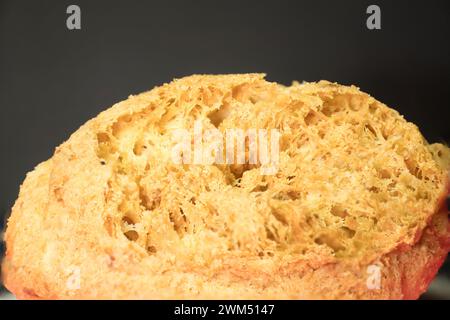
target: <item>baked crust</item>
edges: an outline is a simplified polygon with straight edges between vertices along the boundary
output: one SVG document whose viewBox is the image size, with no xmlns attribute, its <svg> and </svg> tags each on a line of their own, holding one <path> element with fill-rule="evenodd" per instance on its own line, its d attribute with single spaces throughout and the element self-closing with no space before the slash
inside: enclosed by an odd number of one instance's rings
<svg viewBox="0 0 450 320">
<path fill-rule="evenodd" d="M 119 103 L 84 125 L 56 150 L 54 156 L 27 175 L 9 220 L 6 234 L 7 252 L 3 266 L 5 286 L 19 298 L 32 299 L 260 299 L 414 299 L 424 292 L 447 255 L 449 248 L 448 212 L 443 204 L 448 192 L 448 148 L 441 145 L 427 145 L 415 126 L 403 120 L 398 114 L 357 89 L 324 82 L 286 87 L 264 81 L 261 75 L 230 75 L 226 76 L 194 76 L 182 79 Z M 256 109 L 271 100 L 275 106 L 264 105 L 263 108 L 287 108 L 284 112 L 290 114 L 306 108 L 303 125 L 320 129 L 316 115 L 322 114 L 336 121 L 340 119 L 329 106 L 342 105 L 359 114 L 354 120 L 368 119 L 372 111 L 379 116 L 367 130 L 377 137 L 378 130 L 386 130 L 380 136 L 401 134 L 419 156 L 401 154 L 405 173 L 399 173 L 398 184 L 418 188 L 412 195 L 424 206 L 413 206 L 409 197 L 403 203 L 414 214 L 403 213 L 405 226 L 383 211 L 378 217 L 385 227 L 378 232 L 373 224 L 366 230 L 362 224 L 356 224 L 351 238 L 341 239 L 337 232 L 333 238 L 303 238 L 301 232 L 289 234 L 288 240 L 268 238 L 255 243 L 251 237 L 241 237 L 247 231 L 239 229 L 239 235 L 225 233 L 218 241 L 224 238 L 225 248 L 208 243 L 185 225 L 181 229 L 175 216 L 154 223 L 150 220 L 154 212 L 165 213 L 153 207 L 155 189 L 150 188 L 164 179 L 156 173 L 140 175 L 140 189 L 124 199 L 123 190 L 133 189 L 134 184 L 116 178 L 134 176 L 141 163 L 118 162 L 115 156 L 129 139 L 135 156 L 139 140 L 136 136 L 128 137 L 126 128 L 141 128 L 141 119 L 148 119 L 140 133 L 150 131 L 148 124 L 175 124 L 176 114 L 196 109 L 185 96 L 192 92 L 201 97 L 201 108 L 210 108 L 191 117 L 218 120 L 210 115 L 224 106 L 224 100 L 218 103 L 215 95 L 232 98 L 244 114 L 247 104 Z M 381 272 L 380 288 L 368 289 L 368 267 L 376 265 Z M 243 172 L 235 169 L 220 171 L 225 178 L 251 179 L 251 169 Z M 218 191 L 238 198 L 245 185 L 225 187 L 223 183 Z M 138 222 L 130 213 L 138 210 L 132 205 L 135 194 L 141 195 L 144 200 Z M 284 225 L 293 226 L 288 214 L 275 230 L 283 231 Z M 282 198 L 278 200 L 294 205 L 307 200 Z M 390 191 L 386 201 L 394 210 L 398 209 Z M 341 210 L 335 221 L 344 221 L 347 228 L 353 224 L 343 218 Z M 324 221 L 331 216 L 321 212 L 316 221 Z M 245 229 L 252 223 L 239 216 Z M 236 246 L 234 237 L 241 243 L 247 241 L 247 246 Z M 166 199 L 162 193 L 159 206 L 164 207 Z M 137 232 L 137 240 L 126 233 L 130 231 Z M 225 118 L 216 126 L 225 126 L 229 119 Z M 381 121 L 382 117 L 396 125 L 390 126 Z M 383 179 L 392 172 L 379 171 Z M 281 162 L 281 174 L 289 170 Z M 375 190 L 374 199 L 381 197 L 380 190 Z M 188 222 L 193 219 L 185 205 Z M 299 207 L 285 210 L 296 213 Z M 218 201 L 228 201 L 214 194 Z M 334 230 L 334 223 L 324 229 Z M 219 215 L 227 210 L 218 207 Z M 324 231 L 314 226 L 313 232 Z M 356 220 L 364 216 L 355 213 Z M 166 104 L 176 99 L 175 105 Z M 257 226 L 260 220 L 251 220 Z M 364 239 L 369 241 L 357 246 Z"/>
</svg>

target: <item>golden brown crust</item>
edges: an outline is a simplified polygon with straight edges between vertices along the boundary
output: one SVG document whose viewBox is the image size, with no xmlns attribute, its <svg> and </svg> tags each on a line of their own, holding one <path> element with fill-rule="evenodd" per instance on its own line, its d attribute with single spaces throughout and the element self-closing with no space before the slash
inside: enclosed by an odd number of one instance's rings
<svg viewBox="0 0 450 320">
<path fill-rule="evenodd" d="M 387 299 L 417 298 L 426 288 L 447 254 L 449 238 L 447 212 L 437 213 L 447 192 L 448 148 L 441 145 L 427 145 L 415 126 L 405 121 L 398 114 L 357 89 L 324 82 L 286 87 L 264 81 L 261 74 L 217 76 L 191 76 L 133 97 L 112 107 L 84 125 L 57 149 L 53 157 L 28 174 L 10 218 L 6 235 L 5 284 L 18 298 L 105 298 L 166 298 Z M 182 121 L 189 127 L 194 119 L 203 119 L 205 124 L 223 129 L 236 124 L 280 129 L 289 143 L 283 151 L 279 176 L 269 177 L 264 181 L 252 169 L 215 167 L 200 172 L 192 165 L 181 174 L 170 163 L 161 166 L 168 130 Z M 379 289 L 368 289 L 368 266 L 378 266 L 382 276 Z M 351 173 L 354 181 L 339 180 L 327 194 L 327 172 L 336 177 L 346 177 L 345 170 Z M 196 185 L 193 204 L 176 197 L 180 192 L 185 196 Z M 150 148 L 155 155 L 142 151 L 142 141 L 159 141 Z M 312 197 L 315 186 L 326 198 L 317 201 Z M 184 211 L 185 219 L 174 211 L 174 200 Z M 289 185 L 284 177 L 302 174 Z M 357 193 L 368 205 L 354 203 Z M 331 156 L 319 148 L 320 144 L 327 144 Z M 344 140 L 349 135 L 358 139 L 352 144 Z M 254 186 L 265 189 L 255 197 Z M 349 194 L 334 195 L 338 187 Z M 223 231 L 216 229 L 227 224 L 232 228 Z M 351 145 L 352 151 L 346 158 L 342 156 Z M 186 184 L 191 188 L 180 188 L 178 180 Z M 304 215 L 305 220 L 298 219 L 293 212 Z M 231 219 L 243 207 L 246 211 Z M 172 176 L 170 183 L 164 183 L 167 176 Z M 226 118 L 216 111 L 227 112 Z M 206 218 L 194 220 L 204 213 Z M 229 184 L 233 179 L 240 184 Z"/>
</svg>

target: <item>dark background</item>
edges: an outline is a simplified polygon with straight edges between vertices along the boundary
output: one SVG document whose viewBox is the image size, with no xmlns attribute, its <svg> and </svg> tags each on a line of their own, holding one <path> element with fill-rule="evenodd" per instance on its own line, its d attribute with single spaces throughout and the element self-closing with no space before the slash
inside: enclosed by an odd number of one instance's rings
<svg viewBox="0 0 450 320">
<path fill-rule="evenodd" d="M 315 81 L 321 79 L 356 85 L 400 112 L 409 120 L 416 123 L 429 141 L 450 142 L 449 114 L 450 72 L 450 1 L 320 1 L 195 1 L 99 1 L 65 0 L 43 1 L 0 0 L 0 92 L 1 132 L 0 227 L 17 195 L 19 186 L 28 171 L 40 162 L 50 157 L 56 147 L 83 123 L 104 109 L 134 93 L 138 93 L 175 78 L 196 73 L 223 73 L 266 72 L 269 80 L 289 84 L 293 80 Z M 380 5 L 382 14 L 382 29 L 373 31 L 366 29 L 366 7 L 371 4 Z M 71 4 L 80 5 L 82 30 L 69 31 L 66 27 L 66 7 Z"/>
</svg>

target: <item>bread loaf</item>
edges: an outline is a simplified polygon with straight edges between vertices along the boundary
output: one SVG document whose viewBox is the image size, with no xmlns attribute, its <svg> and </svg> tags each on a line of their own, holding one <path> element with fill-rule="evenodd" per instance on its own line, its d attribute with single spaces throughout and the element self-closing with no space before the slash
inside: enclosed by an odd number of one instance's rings
<svg viewBox="0 0 450 320">
<path fill-rule="evenodd" d="M 52 158 L 42 163 L 27 175 L 12 211 L 6 232 L 7 252 L 3 267 L 5 284 L 18 298 L 95 299 L 202 299 L 412 299 L 424 292 L 448 253 L 450 242 L 448 212 L 444 204 L 448 192 L 449 148 L 440 144 L 428 144 L 415 125 L 405 120 L 399 113 L 356 88 L 323 81 L 286 86 L 266 81 L 261 73 L 236 75 L 196 75 L 179 79 L 118 103 L 85 124 L 57 149 Z M 225 135 L 226 130 L 277 130 L 279 134 L 276 170 L 271 174 L 261 173 L 261 158 L 254 163 L 175 163 L 171 155 L 175 144 L 173 132 L 179 128 L 193 133 L 196 122 L 205 130 L 217 130 Z M 250 153 L 246 143 L 246 161 Z M 209 143 L 202 137 L 203 148 Z"/>
</svg>

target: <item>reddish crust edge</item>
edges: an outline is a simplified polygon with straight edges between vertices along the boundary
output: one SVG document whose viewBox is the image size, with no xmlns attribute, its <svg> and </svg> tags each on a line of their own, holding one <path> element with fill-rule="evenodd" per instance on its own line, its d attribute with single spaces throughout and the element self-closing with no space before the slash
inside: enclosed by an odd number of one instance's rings
<svg viewBox="0 0 450 320">
<path fill-rule="evenodd" d="M 444 263 L 448 255 L 450 248 L 450 208 L 447 207 L 447 198 L 450 194 L 450 178 L 447 183 L 446 190 L 438 201 L 438 210 L 429 220 L 426 228 L 420 233 L 416 243 L 409 249 L 412 250 L 421 246 L 421 245 L 436 242 L 439 244 L 435 254 L 435 259 L 430 260 L 422 266 L 420 273 L 417 275 L 416 282 L 412 282 L 407 278 L 408 274 L 408 270 L 403 270 L 402 277 L 402 291 L 404 300 L 414 300 L 419 298 L 428 288 L 436 276 L 440 268 Z M 446 226 L 446 233 L 439 232 L 431 221 L 437 214 L 447 215 Z M 403 251 L 400 247 L 399 251 Z M 404 255 L 408 255 L 407 251 Z"/>
</svg>

